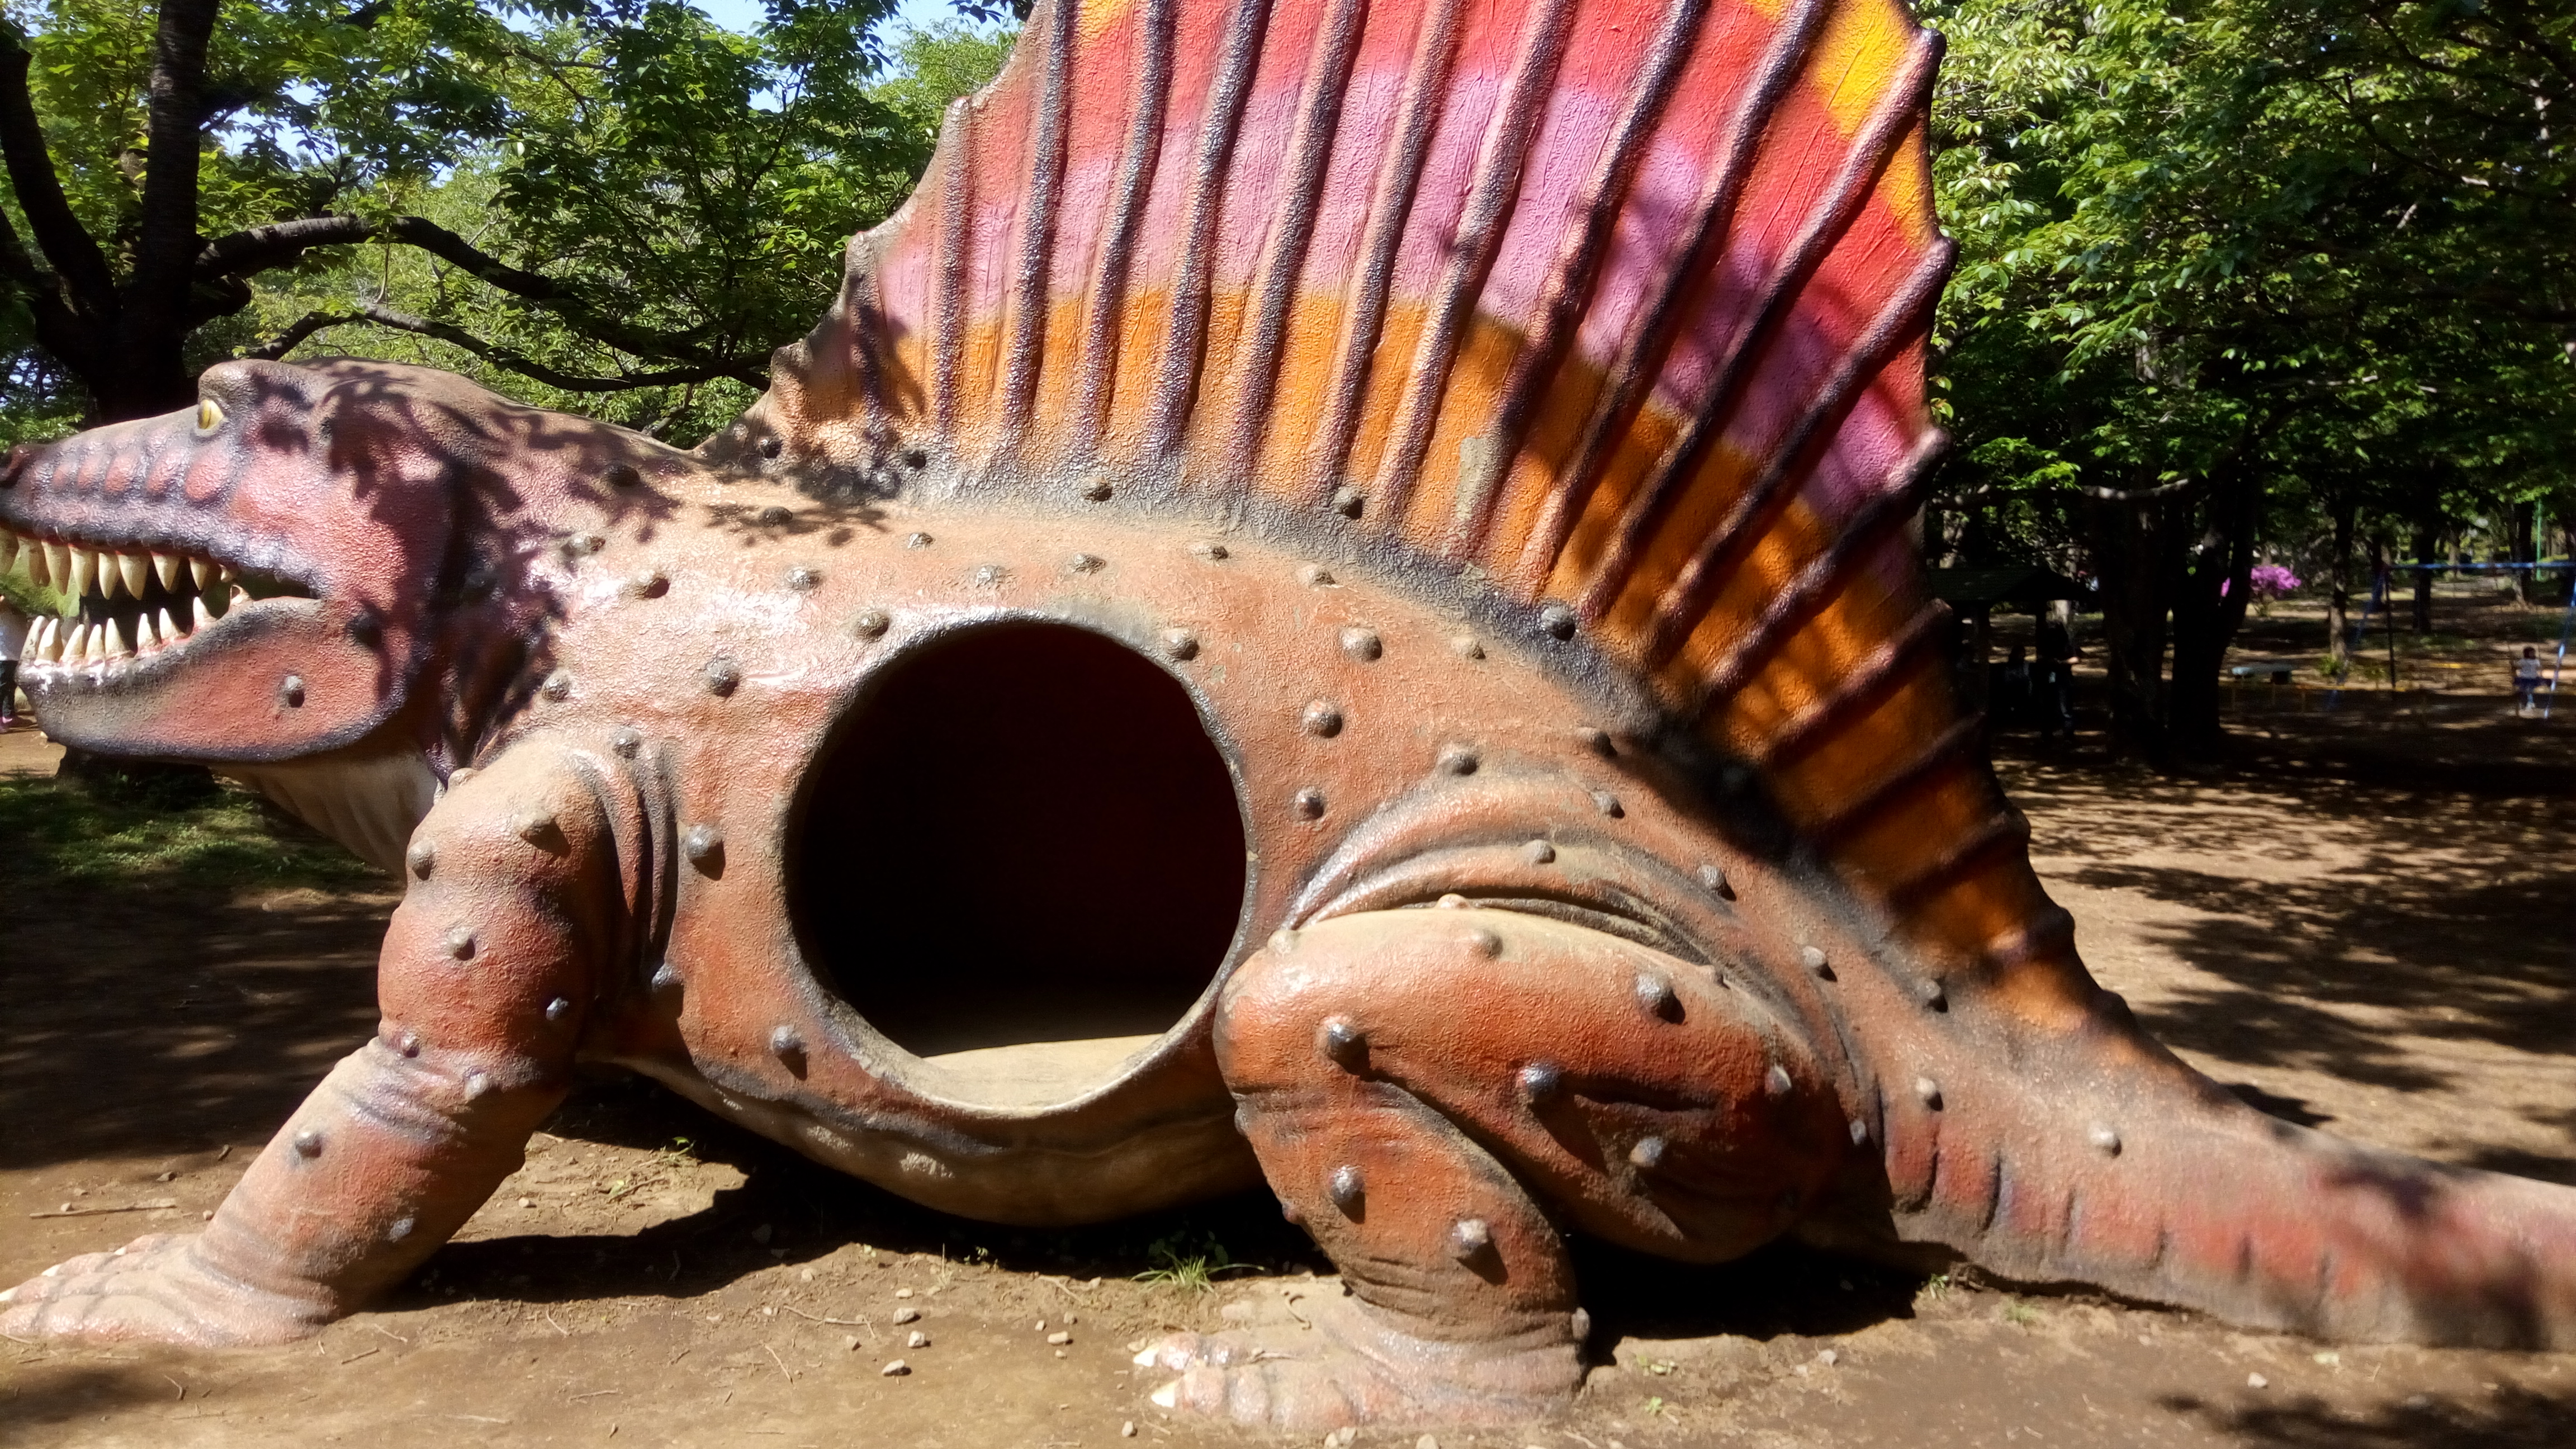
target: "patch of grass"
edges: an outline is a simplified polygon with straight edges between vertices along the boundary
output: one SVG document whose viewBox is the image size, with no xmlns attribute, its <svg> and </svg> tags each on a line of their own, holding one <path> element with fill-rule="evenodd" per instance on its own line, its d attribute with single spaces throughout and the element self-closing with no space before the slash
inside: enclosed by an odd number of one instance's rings
<svg viewBox="0 0 2576 1449">
<path fill-rule="evenodd" d="M 29 891 L 109 885 L 206 889 L 295 886 L 341 889 L 386 886 L 382 875 L 335 844 L 269 809 L 259 798 L 234 786 L 180 793 L 158 788 L 83 788 L 61 779 L 0 779 L 0 888 L 23 900 Z"/>
<path fill-rule="evenodd" d="M 2038 1309 L 2019 1299 L 2007 1299 L 1999 1312 L 2006 1321 L 2025 1327 L 2034 1325 L 2041 1321 L 2042 1315 Z"/>
<path fill-rule="evenodd" d="M 1252 1266 L 1237 1263 L 1214 1233 L 1179 1231 L 1150 1242 L 1145 1255 L 1153 1266 L 1135 1276 L 1135 1281 L 1172 1287 L 1185 1292 L 1202 1293 L 1212 1290 L 1216 1276 Z"/>
</svg>

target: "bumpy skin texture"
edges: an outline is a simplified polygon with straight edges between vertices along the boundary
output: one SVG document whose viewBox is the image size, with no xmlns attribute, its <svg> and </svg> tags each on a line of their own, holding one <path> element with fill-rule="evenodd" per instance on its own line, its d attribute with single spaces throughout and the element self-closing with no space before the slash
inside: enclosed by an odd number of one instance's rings
<svg viewBox="0 0 2576 1449">
<path fill-rule="evenodd" d="M 383 1029 L 320 1086 L 203 1234 L 76 1261 L 8 1292 L 0 1332 L 78 1339 L 274 1343 L 352 1309 L 414 1267 L 491 1192 L 579 1063 L 624 1065 L 817 1158 L 937 1208 L 1017 1224 L 1092 1222 L 1265 1182 L 1336 1260 L 1351 1291 L 1304 1332 L 1173 1338 L 1147 1350 L 1165 1404 L 1281 1425 L 1516 1419 L 1560 1404 L 1579 1382 L 1585 1322 L 1560 1235 L 1577 1229 L 1683 1259 L 1724 1259 L 1782 1234 L 1900 1258 L 1949 1251 L 2025 1279 L 2081 1280 L 2259 1325 L 2358 1338 L 2576 1347 L 2576 1192 L 2357 1148 L 2262 1117 L 2178 1063 L 2089 979 L 1945 684 L 1941 623 L 1897 526 L 1939 445 L 1922 406 L 1921 343 L 1948 254 L 1930 222 L 1921 116 L 1937 47 L 1884 0 L 1146 4 L 1037 7 L 1011 69 L 953 116 L 918 201 L 853 247 L 845 292 L 751 413 L 695 453 L 506 402 L 446 375 L 364 363 L 219 365 L 200 409 L 19 452 L 0 479 L 0 541 L 87 594 L 78 628 L 48 629 L 24 678 L 51 733 L 96 751 L 214 760 L 405 878 L 382 964 Z M 1017 1021 L 1089 975 L 1101 1051 L 1049 1055 L 1047 1034 L 928 1041 L 890 1023 L 881 1002 Z M 1184 916 L 1200 923 L 1179 995 L 1141 1032 L 1116 998 Z M 1205 748 L 1215 760 L 1181 854 L 1139 798 L 1182 800 L 1157 762 Z M 1140 770 L 1117 785 L 1015 772 L 1074 736 Z"/>
</svg>

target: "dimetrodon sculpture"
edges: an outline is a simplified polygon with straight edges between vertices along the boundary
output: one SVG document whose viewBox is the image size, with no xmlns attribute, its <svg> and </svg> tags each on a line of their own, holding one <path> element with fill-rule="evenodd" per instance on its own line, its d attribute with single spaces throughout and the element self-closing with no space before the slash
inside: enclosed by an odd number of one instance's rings
<svg viewBox="0 0 2576 1449">
<path fill-rule="evenodd" d="M 939 1210 L 1016 1225 L 1089 1223 L 1265 1184 L 1338 1267 L 1345 1292 L 1305 1330 L 1173 1336 L 1146 1349 L 1164 1406 L 1283 1426 L 1512 1420 L 1561 1407 L 1582 1383 L 1587 1332 L 1566 1235 L 1709 1262 L 1788 1236 L 1880 1258 L 1952 1254 L 2018 1280 L 2082 1282 L 2252 1325 L 2354 1340 L 2576 1346 L 2576 1191 L 2374 1151 L 2264 1116 L 2177 1061 L 2088 975 L 1949 685 L 1944 629 L 1906 528 L 1944 445 L 1925 404 L 1926 335 L 1953 254 L 1932 215 L 1925 132 L 1940 45 L 1891 0 L 1046 0 L 998 82 L 950 110 L 930 169 L 901 213 L 851 242 L 839 297 L 746 414 L 694 450 L 504 400 L 449 374 L 359 361 L 215 365 L 194 409 L 14 453 L 0 491 L 0 547 L 79 604 L 40 630 L 25 682 L 52 734 L 85 750 L 213 763 L 403 878 L 380 965 L 381 1024 L 295 1111 L 203 1230 L 75 1260 L 10 1291 L 0 1328 L 21 1339 L 265 1345 L 304 1336 L 404 1281 L 478 1208 L 585 1067 L 625 1067 L 817 1159 Z"/>
</svg>

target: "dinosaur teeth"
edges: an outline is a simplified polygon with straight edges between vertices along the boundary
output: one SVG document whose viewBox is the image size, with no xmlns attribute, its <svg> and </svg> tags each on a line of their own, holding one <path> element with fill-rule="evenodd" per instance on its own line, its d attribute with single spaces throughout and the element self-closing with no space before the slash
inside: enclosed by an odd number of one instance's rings
<svg viewBox="0 0 2576 1449">
<path fill-rule="evenodd" d="M 192 557 L 186 560 L 188 570 L 195 591 L 204 592 L 216 576 L 216 566 L 208 560 Z"/>
<path fill-rule="evenodd" d="M 62 582 L 70 578 L 71 552 L 69 546 L 58 542 L 49 542 L 44 545 L 45 573 L 38 581 L 46 586 L 60 589 Z"/>
<path fill-rule="evenodd" d="M 167 606 L 159 611 L 154 624 L 163 644 L 177 644 L 187 633 Z"/>
<path fill-rule="evenodd" d="M 90 594 L 97 581 L 97 555 L 90 550 L 67 546 L 68 567 L 59 574 L 69 581 L 62 591 L 75 598 L 85 597 Z"/>
<path fill-rule="evenodd" d="M 133 640 L 129 638 L 126 626 L 121 620 L 111 618 L 106 625 L 107 635 L 107 658 L 129 657 L 135 653 Z"/>
<path fill-rule="evenodd" d="M 156 552 L 150 555 L 150 562 L 153 573 L 165 591 L 176 593 L 179 589 L 179 579 L 185 562 L 181 556 Z"/>
<path fill-rule="evenodd" d="M 154 571 L 151 556 L 141 553 L 126 553 L 118 556 L 117 564 L 118 574 L 127 593 L 138 600 L 143 598 L 150 584 Z"/>
<path fill-rule="evenodd" d="M 50 616 L 40 618 L 31 626 L 25 646 L 26 658 L 31 661 L 45 662 L 50 660 L 53 637 L 57 620 Z"/>
</svg>

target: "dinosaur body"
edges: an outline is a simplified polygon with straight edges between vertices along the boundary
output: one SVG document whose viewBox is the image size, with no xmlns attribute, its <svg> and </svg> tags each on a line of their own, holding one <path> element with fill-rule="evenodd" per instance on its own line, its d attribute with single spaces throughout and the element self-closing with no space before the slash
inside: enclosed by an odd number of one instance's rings
<svg viewBox="0 0 2576 1449">
<path fill-rule="evenodd" d="M 2018 1277 L 2083 1280 L 2256 1323 L 2339 1335 L 2564 1345 L 2576 1339 L 2576 1193 L 2352 1148 L 2258 1115 L 2172 1059 L 2087 977 L 1946 687 L 1933 608 L 1899 528 L 1939 443 L 1921 403 L 1921 339 L 1948 255 L 1929 224 L 1919 117 L 1935 51 L 1894 9 L 1864 4 L 1505 7 L 1042 5 L 1009 73 L 953 116 L 918 199 L 853 249 L 843 297 L 745 418 L 694 453 L 504 402 L 445 376 L 362 363 L 218 366 L 196 414 L 102 430 L 10 460 L 0 525 L 84 596 L 82 627 L 45 632 L 27 674 L 51 730 L 89 748 L 217 761 L 406 879 L 383 957 L 384 1024 L 287 1124 L 201 1238 L 150 1240 L 12 1290 L 8 1332 L 229 1342 L 290 1338 L 406 1275 L 481 1203 L 582 1062 L 624 1064 L 815 1157 L 941 1209 L 1015 1223 L 1094 1221 L 1265 1181 L 1338 1263 L 1353 1294 L 1296 1343 L 1181 1336 L 1147 1350 L 1169 1404 L 1275 1423 L 1507 1418 L 1547 1410 L 1578 1384 L 1585 1323 L 1560 1235 L 1571 1227 L 1677 1257 L 1714 1261 L 1789 1232 L 1868 1253 L 1957 1252 Z"/>
</svg>

